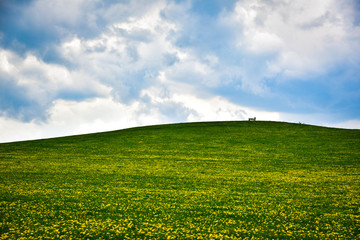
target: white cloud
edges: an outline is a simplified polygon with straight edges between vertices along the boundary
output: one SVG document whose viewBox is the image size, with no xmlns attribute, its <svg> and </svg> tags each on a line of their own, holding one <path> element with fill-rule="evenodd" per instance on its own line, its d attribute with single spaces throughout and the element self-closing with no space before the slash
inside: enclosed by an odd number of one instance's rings
<svg viewBox="0 0 360 240">
<path fill-rule="evenodd" d="M 336 123 L 332 123 L 326 124 L 326 126 L 338 128 L 353 129 L 360 129 L 360 120 L 355 119 L 353 120 L 349 120 L 342 122 Z"/>
<path fill-rule="evenodd" d="M 177 25 L 162 18 L 161 13 L 167 5 L 163 2 L 158 2 L 151 7 L 148 11 L 142 12 L 142 16 L 128 18 L 124 20 L 110 24 L 104 32 L 95 38 L 87 39 L 81 39 L 75 36 L 62 44 L 58 51 L 62 53 L 64 57 L 79 69 L 88 73 L 95 78 L 104 83 L 113 87 L 113 96 L 122 102 L 136 99 L 139 95 L 142 89 L 144 89 L 149 85 L 156 85 L 160 82 L 157 77 L 161 73 L 168 78 L 175 82 L 190 82 L 200 88 L 200 86 L 211 87 L 219 86 L 222 80 L 221 75 L 216 69 L 219 63 L 218 57 L 213 54 L 207 54 L 199 58 L 191 49 L 186 49 L 178 47 L 171 39 L 172 33 L 177 30 Z"/>
<path fill-rule="evenodd" d="M 16 120 L 4 117 L 0 117 L 0 142 L 4 142 L 72 135 L 121 129 L 138 126 L 184 122 L 213 121 L 246 120 L 250 117 L 255 117 L 260 120 L 299 122 L 308 124 L 323 125 L 329 120 L 329 115 L 323 114 L 291 114 L 279 112 L 273 112 L 256 109 L 235 104 L 219 96 L 197 96 L 191 93 L 191 85 L 187 86 L 190 90 L 187 94 L 183 87 L 181 92 L 176 90 L 176 84 L 164 78 L 162 82 L 169 82 L 167 86 L 152 86 L 142 91 L 140 98 L 128 104 L 121 103 L 110 97 L 102 98 L 96 98 L 79 101 L 61 100 L 55 100 L 48 112 L 48 118 L 46 122 L 39 122 L 33 121 L 26 123 Z M 360 123 L 357 119 L 341 123 L 327 123 L 326 126 L 340 127 L 345 128 L 360 128 Z M 161 74 L 160 79 L 165 77 Z"/>
<path fill-rule="evenodd" d="M 8 73 L 6 74 L 13 72 L 15 70 L 15 66 L 11 63 L 9 62 L 12 61 L 8 58 L 14 58 L 13 54 L 12 54 L 8 51 L 0 50 L 0 71 L 4 72 L 2 73 Z"/>
<path fill-rule="evenodd" d="M 243 120 L 249 117 L 257 116 L 259 118 L 265 120 L 280 120 L 279 114 L 275 112 L 263 111 L 239 105 L 231 102 L 220 96 L 213 95 L 199 89 L 195 85 L 190 82 L 183 82 L 177 81 L 166 75 L 165 72 L 161 72 L 158 77 L 160 85 L 154 85 L 146 89 L 142 90 L 141 94 L 142 98 L 147 98 L 151 105 L 152 106 L 170 105 L 182 111 L 181 117 L 186 121 L 209 121 L 232 120 Z M 180 116 L 175 116 L 178 118 L 172 119 L 168 119 L 168 121 L 176 121 L 176 119 L 180 119 Z M 169 115 L 165 112 L 163 112 L 164 116 Z"/>
<path fill-rule="evenodd" d="M 119 129 L 143 125 L 160 123 L 161 119 L 157 119 L 153 112 L 146 114 L 141 112 L 146 110 L 142 103 L 136 102 L 130 105 L 124 105 L 110 98 L 96 98 L 78 102 L 76 101 L 57 100 L 53 102 L 52 106 L 48 111 L 49 116 L 46 122 L 39 122 L 33 121 L 26 123 L 18 120 L 2 117 L 0 117 L 0 142 L 4 142 L 45 138 L 81 134 Z"/>
<path fill-rule="evenodd" d="M 246 36 L 248 41 L 247 45 L 249 46 L 248 50 L 255 53 L 259 53 L 263 54 L 276 52 L 280 51 L 283 45 L 283 43 L 282 39 L 275 34 L 267 32 L 256 32 L 249 34 L 251 36 Z"/>
<path fill-rule="evenodd" d="M 201 98 L 191 95 L 176 94 L 167 98 L 160 99 L 153 91 L 145 91 L 144 94 L 151 98 L 151 104 L 140 101 L 136 101 L 129 105 L 122 104 L 110 98 L 96 98 L 78 102 L 74 101 L 56 100 L 53 105 L 49 110 L 49 118 L 47 122 L 40 123 L 35 121 L 26 123 L 18 120 L 2 117 L 0 117 L 0 142 L 6 142 L 64 136 L 107 131 L 132 127 L 159 124 L 175 123 L 180 121 L 176 116 L 170 117 L 162 107 L 169 105 L 171 108 L 176 107 L 185 113 L 186 116 L 184 122 L 235 120 L 247 120 L 248 117 L 255 117 L 259 120 L 282 121 L 319 125 L 341 128 L 360 129 L 360 120 L 351 120 L 344 122 L 323 124 L 329 116 L 316 114 L 290 114 L 278 112 L 268 112 L 241 106 L 232 103 L 220 97 Z"/>
<path fill-rule="evenodd" d="M 5 142 L 17 140 L 24 140 L 81 134 L 92 132 L 99 132 L 132 127 L 158 124 L 173 123 L 179 122 L 179 115 L 172 115 L 168 112 L 178 112 L 183 118 L 183 122 L 206 121 L 233 120 L 243 120 L 251 116 L 255 116 L 259 119 L 279 120 L 279 113 L 261 111 L 239 106 L 219 97 L 215 97 L 204 99 L 192 95 L 176 94 L 165 95 L 162 99 L 155 89 L 152 89 L 143 91 L 143 97 L 148 96 L 148 101 L 144 98 L 142 100 L 134 101 L 130 104 L 123 104 L 118 102 L 111 98 L 97 98 L 85 100 L 79 102 L 75 101 L 57 100 L 53 102 L 52 106 L 48 111 L 49 117 L 47 121 L 42 123 L 34 121 L 27 123 L 12 119 L 0 117 L 0 142 Z"/>
<path fill-rule="evenodd" d="M 24 115 L 21 116 L 28 119 L 25 115 L 31 113 L 30 118 L 42 118 L 52 101 L 57 98 L 71 95 L 96 96 L 102 96 L 110 94 L 111 88 L 95 80 L 88 74 L 76 71 L 70 71 L 63 66 L 54 64 L 45 63 L 37 57 L 30 53 L 23 58 L 8 50 L 0 49 L 0 58 L 1 64 L 0 69 L 3 79 L 7 79 L 7 84 L 12 86 L 12 99 L 7 99 L 7 101 L 17 102 L 18 98 L 27 101 Z M 2 111 L 7 112 L 6 106 Z M 21 108 L 23 106 L 14 106 Z M 35 113 L 33 109 L 37 109 Z"/>
<path fill-rule="evenodd" d="M 280 111 L 278 120 L 282 121 L 296 123 L 308 124 L 313 125 L 319 126 L 339 128 L 350 129 L 360 129 L 360 120 L 355 118 L 348 120 L 342 120 L 338 119 L 338 117 L 330 113 L 295 113 L 281 112 Z"/>
<path fill-rule="evenodd" d="M 0 115 L 0 141 L 1 143 L 5 142 L 20 141 L 25 140 L 38 139 L 46 137 L 47 135 L 44 132 L 43 126 L 40 125 L 34 122 L 27 123 L 14 119 L 2 117 Z M 52 135 L 48 133 L 49 134 L 48 136 L 52 136 Z"/>
<path fill-rule="evenodd" d="M 323 1 L 319 0 L 313 1 L 281 1 L 245 0 L 238 2 L 233 13 L 229 16 L 224 16 L 227 22 L 238 28 L 238 47 L 247 51 L 251 54 L 265 54 L 272 53 L 277 55 L 267 60 L 268 68 L 268 74 L 282 74 L 289 77 L 305 77 L 314 74 L 319 74 L 323 73 L 336 64 L 347 59 L 351 59 L 355 57 L 355 53 L 360 51 L 360 43 L 358 40 L 360 36 L 360 27 L 353 25 L 350 21 L 354 18 L 351 4 L 341 4 L 337 1 Z"/>
<path fill-rule="evenodd" d="M 174 101 L 182 103 L 185 107 L 191 110 L 191 114 L 189 115 L 187 120 L 191 122 L 195 121 L 214 121 L 237 120 L 244 120 L 250 117 L 254 117 L 256 115 L 257 119 L 268 120 L 279 120 L 279 114 L 275 112 L 268 112 L 254 109 L 234 104 L 221 97 L 217 96 L 209 98 L 203 99 L 190 95 L 174 95 Z"/>
<path fill-rule="evenodd" d="M 66 128 L 74 134 L 85 133 L 88 131 L 92 132 L 103 131 L 114 129 L 130 127 L 131 126 L 135 126 L 133 119 L 134 112 L 138 108 L 137 104 L 125 105 L 115 101 L 110 98 L 95 98 L 78 102 L 76 101 L 72 101 L 58 100 L 54 102 L 53 106 L 49 111 L 50 119 L 49 117 L 49 122 L 62 128 L 62 129 Z"/>
<path fill-rule="evenodd" d="M 78 25 L 81 21 L 90 20 L 86 18 L 86 12 L 93 7 L 97 0 L 86 0 L 88 1 L 80 0 L 66 0 L 58 1 L 36 0 L 31 3 L 30 7 L 27 8 L 25 12 L 25 17 L 29 20 L 32 25 L 38 28 L 48 28 L 49 31 L 51 27 L 56 28 L 60 26 L 65 27 L 74 26 Z"/>
<path fill-rule="evenodd" d="M 8 50 L 0 49 L 0 60 L 3 64 L 0 67 L 0 71 L 13 78 L 17 85 L 25 87 L 30 91 L 34 92 L 30 95 L 33 97 L 39 97 L 41 100 L 49 95 L 55 95 L 60 91 L 68 89 L 68 90 L 75 91 L 93 92 L 97 94 L 103 95 L 109 92 L 109 88 L 97 82 L 89 76 L 83 75 L 77 71 L 69 71 L 66 67 L 59 65 L 46 63 L 34 55 L 29 53 L 23 58 Z"/>
</svg>

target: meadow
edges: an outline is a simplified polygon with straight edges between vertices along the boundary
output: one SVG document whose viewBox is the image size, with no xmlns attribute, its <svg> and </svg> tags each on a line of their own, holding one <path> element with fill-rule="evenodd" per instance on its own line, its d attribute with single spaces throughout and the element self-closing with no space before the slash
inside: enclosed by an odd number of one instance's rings
<svg viewBox="0 0 360 240">
<path fill-rule="evenodd" d="M 176 124 L 142 127 L 110 132 L 41 140 L 0 144 L 0 239 L 360 239 L 360 130 L 348 130 L 289 123 L 258 121 L 254 122 L 238 121 Z"/>
</svg>

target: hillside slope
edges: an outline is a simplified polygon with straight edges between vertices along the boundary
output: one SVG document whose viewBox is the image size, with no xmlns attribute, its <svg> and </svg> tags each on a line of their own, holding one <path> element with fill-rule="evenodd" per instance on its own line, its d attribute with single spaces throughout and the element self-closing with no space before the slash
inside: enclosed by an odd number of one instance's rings
<svg viewBox="0 0 360 240">
<path fill-rule="evenodd" d="M 175 124 L 135 128 L 110 132 L 42 140 L 0 144 L 0 238 L 27 239 L 43 237 L 56 238 L 70 238 L 109 239 L 113 238 L 146 239 L 196 239 L 289 238 L 312 239 L 337 238 L 354 239 L 359 237 L 360 212 L 360 130 L 346 130 L 277 122 L 218 122 Z"/>
</svg>

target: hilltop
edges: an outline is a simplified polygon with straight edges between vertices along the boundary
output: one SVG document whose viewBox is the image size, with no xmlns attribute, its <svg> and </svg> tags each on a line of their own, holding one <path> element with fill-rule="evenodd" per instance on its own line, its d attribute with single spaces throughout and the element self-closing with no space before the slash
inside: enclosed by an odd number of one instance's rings
<svg viewBox="0 0 360 240">
<path fill-rule="evenodd" d="M 8 237 L 12 239 L 62 238 L 105 239 L 117 238 L 142 239 L 217 239 L 260 238 L 288 238 L 311 239 L 337 238 L 354 239 L 359 237 L 360 181 L 360 130 L 339 129 L 279 122 L 240 122 L 185 123 L 134 128 L 109 132 L 49 139 L 0 144 L 0 212 L 1 216 L 0 239 Z"/>
</svg>

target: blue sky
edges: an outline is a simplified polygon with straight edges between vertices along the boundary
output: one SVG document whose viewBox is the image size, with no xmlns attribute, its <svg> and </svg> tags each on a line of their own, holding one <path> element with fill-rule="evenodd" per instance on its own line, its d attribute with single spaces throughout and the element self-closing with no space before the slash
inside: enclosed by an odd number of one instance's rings
<svg viewBox="0 0 360 240">
<path fill-rule="evenodd" d="M 324 126 L 360 129 L 360 1 L 312 0 L 274 0 L 270 1 L 260 0 L 134 0 L 112 1 L 88 0 L 42 0 L 22 1 L 2 0 L 0 4 L 0 142 L 24 140 L 111 130 L 146 125 L 181 122 L 229 120 L 243 120 L 255 116 L 261 120 L 299 122 Z"/>
</svg>

